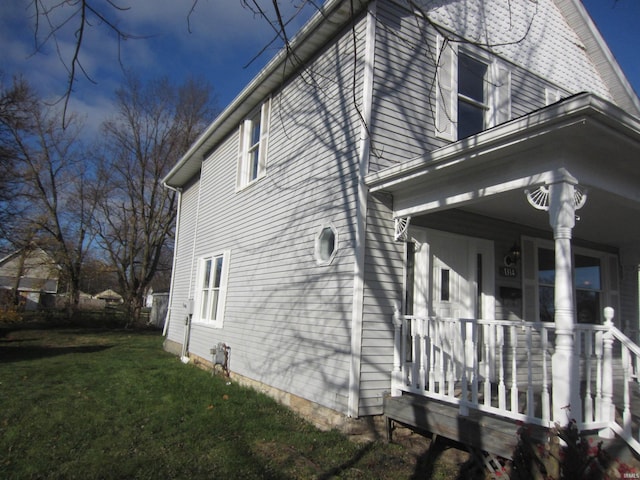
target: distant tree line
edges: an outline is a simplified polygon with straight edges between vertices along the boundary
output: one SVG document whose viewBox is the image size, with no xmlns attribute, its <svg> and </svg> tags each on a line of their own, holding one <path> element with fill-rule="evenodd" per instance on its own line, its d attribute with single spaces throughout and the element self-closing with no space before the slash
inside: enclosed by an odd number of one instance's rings
<svg viewBox="0 0 640 480">
<path fill-rule="evenodd" d="M 144 303 L 144 295 L 157 277 L 170 274 L 176 211 L 176 193 L 162 186 L 161 180 L 213 117 L 215 109 L 212 88 L 208 83 L 191 79 L 177 86 L 165 78 L 142 83 L 135 75 L 129 75 L 115 96 L 115 114 L 103 121 L 98 138 L 88 139 L 83 133 L 83 120 L 73 113 L 62 114 L 62 107 L 47 103 L 24 78 L 0 79 L 0 248 L 6 253 L 35 244 L 49 252 L 61 267 L 61 278 L 69 297 L 67 308 L 71 315 L 77 308 L 81 290 L 106 288 L 105 280 L 114 282 L 125 301 L 131 319 L 137 320 Z"/>
</svg>

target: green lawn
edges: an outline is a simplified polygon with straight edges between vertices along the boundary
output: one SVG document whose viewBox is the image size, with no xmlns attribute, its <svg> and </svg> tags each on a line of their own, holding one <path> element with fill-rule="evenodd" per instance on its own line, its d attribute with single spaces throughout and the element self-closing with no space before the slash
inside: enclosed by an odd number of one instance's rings
<svg viewBox="0 0 640 480">
<path fill-rule="evenodd" d="M 105 478 L 271 479 L 384 478 L 395 479 L 410 478 L 416 473 L 415 458 L 401 446 L 377 442 L 365 444 L 352 442 L 339 433 L 319 431 L 267 397 L 181 362 L 162 350 L 162 338 L 159 333 L 79 328 L 0 328 L 0 479 L 44 478 L 84 479 Z M 447 478 L 445 473 L 439 473 L 436 478 Z"/>
</svg>

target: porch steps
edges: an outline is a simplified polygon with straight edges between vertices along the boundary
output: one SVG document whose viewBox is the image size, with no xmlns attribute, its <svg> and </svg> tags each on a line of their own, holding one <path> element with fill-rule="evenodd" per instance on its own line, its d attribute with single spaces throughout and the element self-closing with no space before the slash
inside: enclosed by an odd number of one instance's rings
<svg viewBox="0 0 640 480">
<path fill-rule="evenodd" d="M 477 451 L 486 452 L 510 460 L 518 442 L 518 430 L 521 425 L 514 420 L 499 417 L 471 409 L 468 416 L 459 416 L 458 407 L 425 397 L 408 394 L 396 397 L 386 397 L 384 401 L 384 414 L 388 423 L 388 432 L 391 436 L 391 420 L 395 422 L 455 441 Z M 533 440 L 545 441 L 546 429 L 542 427 L 534 427 L 529 433 Z"/>
</svg>

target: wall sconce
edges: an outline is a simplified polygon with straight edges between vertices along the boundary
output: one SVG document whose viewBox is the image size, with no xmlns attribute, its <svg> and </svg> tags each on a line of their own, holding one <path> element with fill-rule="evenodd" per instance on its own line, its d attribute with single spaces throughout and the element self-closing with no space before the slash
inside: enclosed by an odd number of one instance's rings
<svg viewBox="0 0 640 480">
<path fill-rule="evenodd" d="M 521 252 L 520 248 L 518 244 L 514 242 L 514 243 L 509 252 L 504 258 L 504 265 L 507 267 L 515 267 L 519 260 L 520 260 Z"/>
</svg>

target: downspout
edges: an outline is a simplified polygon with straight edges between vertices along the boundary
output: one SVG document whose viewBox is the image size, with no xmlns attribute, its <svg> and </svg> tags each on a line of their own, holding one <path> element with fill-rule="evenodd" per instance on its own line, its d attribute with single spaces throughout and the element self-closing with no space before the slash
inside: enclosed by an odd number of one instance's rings
<svg viewBox="0 0 640 480">
<path fill-rule="evenodd" d="M 356 217 L 354 278 L 351 336 L 351 348 L 348 401 L 348 416 L 354 418 L 358 417 L 360 395 L 360 379 L 363 321 L 365 249 L 368 194 L 368 189 L 364 180 L 369 168 L 370 142 L 369 128 L 372 112 L 375 47 L 376 21 L 376 2 L 371 2 L 368 7 L 366 23 L 366 40 L 364 56 L 364 64 L 361 123 L 359 146 L 357 206 Z"/>
<path fill-rule="evenodd" d="M 191 327 L 191 322 L 193 314 L 193 301 L 189 299 L 186 306 L 187 312 L 186 317 L 185 317 L 183 341 L 181 355 L 180 359 L 184 364 L 189 363 L 189 349 L 188 351 L 190 337 Z"/>
<path fill-rule="evenodd" d="M 173 299 L 174 286 L 175 282 L 175 276 L 177 261 L 177 249 L 179 237 L 181 215 L 182 195 L 182 188 L 178 187 L 172 187 L 164 183 L 164 187 L 177 193 L 178 197 L 176 224 L 174 247 L 174 253 L 172 263 L 172 270 L 170 286 L 170 297 L 162 334 L 165 338 L 167 336 L 171 314 L 171 307 Z"/>
<path fill-rule="evenodd" d="M 198 230 L 199 217 L 201 198 L 204 161 L 202 161 L 200 175 L 198 182 L 198 196 L 196 208 L 196 215 L 193 236 L 190 273 L 189 276 L 189 290 L 187 300 L 183 305 L 185 312 L 185 317 L 183 331 L 183 340 L 180 359 L 184 363 L 189 363 L 189 345 L 191 329 L 191 324 L 194 308 L 193 288 L 194 278 L 193 280 L 195 257 L 197 232 Z M 174 253 L 174 269 L 175 267 L 177 249 Z M 174 278 L 175 272 L 172 276 L 172 285 Z"/>
</svg>

